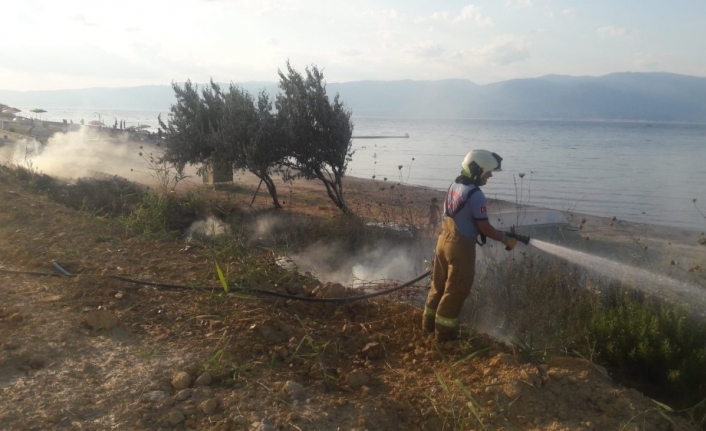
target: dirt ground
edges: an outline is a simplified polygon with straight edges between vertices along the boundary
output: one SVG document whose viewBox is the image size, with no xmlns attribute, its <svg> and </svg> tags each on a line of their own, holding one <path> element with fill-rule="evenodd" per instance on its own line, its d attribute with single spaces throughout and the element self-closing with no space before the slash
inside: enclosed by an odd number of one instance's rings
<svg viewBox="0 0 706 431">
<path fill-rule="evenodd" d="M 152 240 L 127 233 L 119 223 L 68 208 L 24 187 L 7 169 L 0 168 L 0 270 L 54 272 L 53 260 L 78 277 L 68 278 L 0 272 L 0 429 L 25 430 L 358 430 L 692 430 L 684 419 L 664 413 L 657 404 L 637 391 L 616 385 L 601 367 L 579 358 L 559 357 L 546 364 L 529 363 L 515 349 L 478 332 L 459 342 L 439 345 L 420 331 L 420 309 L 395 297 L 332 305 L 250 295 L 222 295 L 195 289 L 166 289 L 125 283 L 108 276 L 117 275 L 180 285 L 218 286 L 209 249 L 194 242 Z M 351 178 L 346 180 L 346 196 L 353 211 L 386 221 L 424 223 L 425 204 L 437 191 Z M 282 190 L 287 213 L 333 218 L 337 213 L 317 183 L 302 181 Z M 302 296 L 314 295 L 318 282 L 302 280 L 271 281 L 269 288 Z M 610 220 L 592 219 L 572 224 L 577 235 L 592 235 L 595 242 Z M 247 207 L 257 184 L 252 178 L 238 177 L 236 182 L 249 192 L 228 197 L 230 204 Z M 702 251 L 693 232 L 686 232 L 682 241 L 656 237 L 649 241 L 666 241 L 690 251 Z M 375 208 L 379 201 L 393 198 L 411 202 L 393 214 Z M 262 211 L 270 205 L 262 191 L 254 204 Z M 262 261 L 275 266 L 275 256 L 263 249 Z M 424 297 L 424 283 L 404 295 Z M 679 265 L 698 265 L 698 257 L 686 257 Z M 662 250 L 659 259 L 668 259 L 672 251 Z M 220 263 L 226 269 L 239 264 L 233 261 Z M 629 228 L 624 245 L 635 238 Z M 507 204 L 494 203 L 493 211 Z"/>
</svg>

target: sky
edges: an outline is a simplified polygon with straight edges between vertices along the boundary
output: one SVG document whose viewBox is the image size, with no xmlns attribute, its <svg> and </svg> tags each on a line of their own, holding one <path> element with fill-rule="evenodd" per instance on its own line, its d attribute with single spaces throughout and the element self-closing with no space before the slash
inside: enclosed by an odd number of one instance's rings
<svg viewBox="0 0 706 431">
<path fill-rule="evenodd" d="M 615 72 L 668 72 L 706 77 L 706 0 L 500 0 L 452 1 L 388 0 L 126 0 L 111 2 L 91 0 L 20 0 L 2 3 L 2 40 L 0 51 L 0 90 L 42 90 L 170 84 L 185 81 L 205 82 L 212 78 L 218 82 L 278 81 L 277 71 L 286 67 L 287 60 L 298 71 L 313 63 L 323 70 L 327 81 L 467 79 L 479 84 L 551 74 L 599 76 Z"/>
</svg>

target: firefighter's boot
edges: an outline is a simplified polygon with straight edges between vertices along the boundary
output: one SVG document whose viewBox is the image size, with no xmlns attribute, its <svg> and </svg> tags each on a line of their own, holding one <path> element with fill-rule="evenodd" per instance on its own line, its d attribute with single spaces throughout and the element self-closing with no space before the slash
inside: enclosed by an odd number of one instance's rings
<svg viewBox="0 0 706 431">
<path fill-rule="evenodd" d="M 431 310 L 425 307 L 425 311 L 422 320 L 422 328 L 425 333 L 434 333 L 435 327 L 435 315 L 434 310 Z"/>
<path fill-rule="evenodd" d="M 436 341 L 442 343 L 442 342 L 453 341 L 457 340 L 459 336 L 458 327 L 445 327 L 437 324 L 435 331 L 435 335 Z"/>
</svg>

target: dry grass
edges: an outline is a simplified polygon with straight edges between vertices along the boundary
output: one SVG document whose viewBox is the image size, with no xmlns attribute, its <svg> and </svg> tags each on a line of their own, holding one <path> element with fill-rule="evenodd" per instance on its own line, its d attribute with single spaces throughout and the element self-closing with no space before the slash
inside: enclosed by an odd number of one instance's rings
<svg viewBox="0 0 706 431">
<path fill-rule="evenodd" d="M 173 411 L 187 412 L 183 425 L 195 429 L 244 429 L 268 416 L 279 429 L 357 429 L 422 430 L 580 428 L 588 421 L 602 429 L 616 428 L 639 416 L 639 429 L 660 430 L 669 422 L 654 411 L 653 403 L 636 392 L 618 388 L 580 358 L 539 366 L 518 349 L 478 332 L 468 333 L 460 343 L 439 346 L 420 331 L 420 309 L 395 297 L 336 306 L 202 290 L 164 290 L 126 285 L 104 276 L 116 274 L 188 286 L 219 286 L 214 258 L 232 286 L 243 285 L 286 291 L 312 292 L 319 284 L 315 279 L 280 268 L 274 263 L 279 251 L 302 246 L 321 238 L 343 238 L 351 249 L 378 239 L 381 231 L 364 227 L 368 221 L 404 224 L 419 223 L 435 191 L 398 186 L 383 190 L 360 186 L 353 179 L 346 199 L 360 215 L 359 220 L 340 217 L 313 183 L 294 188 L 267 235 L 256 235 L 259 220 L 273 213 L 265 196 L 258 198 L 254 209 L 248 208 L 254 187 L 241 181 L 242 193 L 191 188 L 189 198 L 224 218 L 231 227 L 230 237 L 186 243 L 177 236 L 138 235 L 119 220 L 61 205 L 52 190 L 19 177 L 16 170 L 4 166 L 0 170 L 0 252 L 3 268 L 49 270 L 52 259 L 79 277 L 72 279 L 21 279 L 14 275 L 3 275 L 2 294 L 6 299 L 0 320 L 2 370 L 25 370 L 1 382 L 0 389 L 6 408 L 0 410 L 0 425 L 6 427 L 105 429 L 110 427 L 160 429 Z M 194 376 L 209 370 L 215 381 L 206 388 L 194 387 L 193 400 L 218 399 L 218 411 L 209 415 L 192 410 L 189 403 L 174 400 L 171 375 L 182 369 Z M 88 311 L 100 308 L 116 315 L 120 324 L 111 331 L 94 331 L 82 324 Z M 534 300 L 529 293 L 521 297 L 499 297 L 510 306 L 523 308 Z M 283 389 L 290 380 L 304 386 L 304 397 L 295 400 Z M 169 398 L 156 402 L 143 401 L 143 394 L 164 390 Z M 41 398 L 39 405 L 23 403 L 30 395 Z M 429 241 L 413 234 L 411 241 Z"/>
</svg>

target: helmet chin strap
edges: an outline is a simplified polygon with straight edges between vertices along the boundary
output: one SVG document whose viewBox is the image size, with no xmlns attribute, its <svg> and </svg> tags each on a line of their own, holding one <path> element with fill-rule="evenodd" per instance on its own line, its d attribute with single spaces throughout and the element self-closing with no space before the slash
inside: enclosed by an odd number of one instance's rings
<svg viewBox="0 0 706 431">
<path fill-rule="evenodd" d="M 477 186 L 480 186 L 482 182 L 482 177 L 483 171 L 481 167 L 475 162 L 471 162 L 469 166 L 470 172 L 462 169 L 461 175 L 456 178 L 455 183 L 461 183 L 467 185 L 473 184 Z"/>
<path fill-rule="evenodd" d="M 470 164 L 469 168 L 471 173 L 471 177 L 470 178 L 473 184 L 477 186 L 479 186 L 482 181 L 483 169 L 474 161 L 473 160 Z"/>
</svg>

